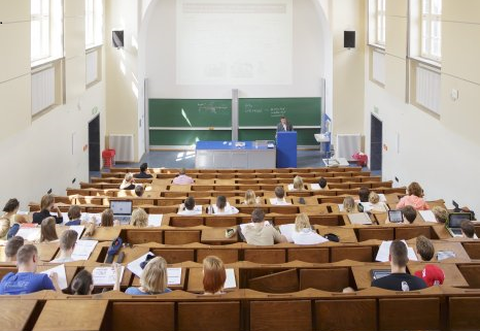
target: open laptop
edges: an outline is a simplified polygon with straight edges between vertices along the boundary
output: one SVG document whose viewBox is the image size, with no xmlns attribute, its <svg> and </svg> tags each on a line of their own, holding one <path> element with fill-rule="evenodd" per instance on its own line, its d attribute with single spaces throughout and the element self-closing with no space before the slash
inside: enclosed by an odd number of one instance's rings
<svg viewBox="0 0 480 331">
<path fill-rule="evenodd" d="M 133 203 L 132 200 L 110 200 L 110 207 L 112 210 L 114 215 L 114 219 L 118 220 L 121 224 L 128 224 L 130 221 L 131 216 L 132 212 Z"/>
<path fill-rule="evenodd" d="M 403 221 L 403 212 L 400 210 L 388 210 L 388 216 L 389 222 L 394 223 L 402 223 Z"/>
<path fill-rule="evenodd" d="M 462 236 L 461 227 L 461 223 L 464 221 L 468 221 L 472 220 L 472 214 L 468 212 L 461 212 L 455 213 L 455 212 L 449 214 L 449 218 L 447 223 L 446 224 L 446 228 L 450 234 L 454 237 L 460 237 Z"/>
</svg>

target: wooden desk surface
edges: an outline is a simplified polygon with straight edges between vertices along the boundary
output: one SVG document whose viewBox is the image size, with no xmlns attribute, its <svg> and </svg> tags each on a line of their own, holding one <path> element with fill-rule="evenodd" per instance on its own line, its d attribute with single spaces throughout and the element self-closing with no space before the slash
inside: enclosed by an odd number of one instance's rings
<svg viewBox="0 0 480 331">
<path fill-rule="evenodd" d="M 108 307 L 108 300 L 49 300 L 46 303 L 34 327 L 34 331 L 93 331 L 101 330 L 102 323 Z"/>
<path fill-rule="evenodd" d="M 0 325 L 0 331 L 22 331 L 26 329 L 26 325 L 31 315 L 33 314 L 37 304 L 37 300 L 12 300 L 4 299 L 0 301 L 0 310 L 2 313 L 2 317 Z"/>
<path fill-rule="evenodd" d="M 182 268 L 181 276 L 181 280 L 180 284 L 174 285 L 168 285 L 168 289 L 169 288 L 172 290 L 183 290 L 185 289 L 185 285 L 186 275 L 189 269 L 187 268 Z M 140 287 L 140 278 L 134 275 L 133 274 L 134 277 L 131 286 L 136 287 Z M 203 286 L 202 284 L 202 288 L 203 290 Z"/>
<path fill-rule="evenodd" d="M 355 232 L 353 228 L 334 227 L 330 227 L 318 225 L 314 225 L 314 229 L 316 229 L 319 233 L 319 234 L 323 236 L 329 233 L 331 233 L 336 234 L 339 238 L 341 243 L 356 242 L 358 242 Z"/>
<path fill-rule="evenodd" d="M 433 264 L 437 266 L 443 270 L 445 275 L 444 285 L 456 287 L 469 287 L 468 283 L 456 265 L 452 263 L 429 263 L 411 262 L 407 264 L 408 271 L 409 269 L 410 274 L 414 275 L 416 271 L 420 271 L 428 264 Z"/>
<path fill-rule="evenodd" d="M 202 266 L 197 268 L 189 268 L 189 273 L 187 289 L 188 292 L 198 293 L 202 293 L 204 292 L 203 281 L 203 270 Z M 233 288 L 225 289 L 226 292 L 231 291 L 233 291 L 239 288 L 238 286 L 239 282 L 239 270 L 238 268 L 234 268 L 236 284 L 236 288 Z"/>
<path fill-rule="evenodd" d="M 237 232 L 230 238 L 226 238 L 225 236 L 225 232 L 227 228 L 209 228 L 207 229 L 203 229 L 201 235 L 201 243 L 208 244 L 216 245 L 221 244 L 229 244 L 233 243 L 238 242 L 238 232 Z"/>
<path fill-rule="evenodd" d="M 99 241 L 112 241 L 116 238 L 120 236 L 121 228 L 117 226 L 112 226 L 114 227 L 96 227 L 94 235 L 90 238 L 82 237 L 82 239 L 91 239 Z"/>
<path fill-rule="evenodd" d="M 434 245 L 435 251 L 437 254 L 440 251 L 453 251 L 456 255 L 455 259 L 458 259 L 470 261 L 471 260 L 468 254 L 461 243 L 462 242 L 442 241 L 432 241 L 433 245 Z M 434 259 L 437 260 L 436 254 Z"/>
<path fill-rule="evenodd" d="M 391 270 L 389 263 L 380 263 L 376 264 L 370 264 L 358 266 L 352 266 L 351 268 L 354 279 L 358 290 L 362 290 L 371 287 L 372 278 L 371 274 L 371 270 L 377 269 L 380 270 Z"/>
<path fill-rule="evenodd" d="M 0 246 L 0 262 L 4 262 L 6 261 L 5 250 L 5 246 Z"/>
<path fill-rule="evenodd" d="M 45 261 L 48 262 L 52 260 L 55 256 L 57 253 L 59 249 L 59 244 L 58 242 L 56 243 L 38 243 L 34 245 L 37 247 L 38 253 L 39 256 L 41 261 Z"/>
</svg>

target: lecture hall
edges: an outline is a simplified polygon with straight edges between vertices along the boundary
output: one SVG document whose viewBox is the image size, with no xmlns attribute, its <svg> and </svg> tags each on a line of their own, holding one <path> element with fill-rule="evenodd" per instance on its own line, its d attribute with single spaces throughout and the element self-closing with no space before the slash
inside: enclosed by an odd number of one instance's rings
<svg viewBox="0 0 480 331">
<path fill-rule="evenodd" d="M 0 131 L 1 172 L 5 173 L 0 200 L 0 331 L 156 330 L 175 331 L 301 331 L 480 330 L 480 226 L 475 219 L 480 210 L 480 158 L 480 112 L 480 0 L 8 0 L 0 1 L 0 112 L 3 125 Z"/>
</svg>

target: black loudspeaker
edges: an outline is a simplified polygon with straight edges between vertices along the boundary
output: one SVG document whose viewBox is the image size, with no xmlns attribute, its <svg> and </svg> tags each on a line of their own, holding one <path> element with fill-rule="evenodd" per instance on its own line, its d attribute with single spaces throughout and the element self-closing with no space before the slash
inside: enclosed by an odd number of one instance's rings
<svg viewBox="0 0 480 331">
<path fill-rule="evenodd" d="M 355 48 L 355 31 L 344 31 L 344 47 L 347 48 Z"/>
<path fill-rule="evenodd" d="M 124 31 L 122 30 L 118 30 L 116 31 L 112 31 L 112 43 L 114 47 L 119 48 L 123 48 L 124 44 Z"/>
</svg>

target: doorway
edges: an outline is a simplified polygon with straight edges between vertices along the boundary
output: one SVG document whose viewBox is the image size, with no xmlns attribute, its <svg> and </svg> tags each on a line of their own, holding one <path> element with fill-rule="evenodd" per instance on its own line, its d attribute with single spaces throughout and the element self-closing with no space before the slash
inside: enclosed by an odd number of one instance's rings
<svg viewBox="0 0 480 331">
<path fill-rule="evenodd" d="M 382 172 L 382 157 L 383 135 L 383 123 L 377 117 L 372 114 L 371 117 L 371 144 L 370 148 L 371 152 L 370 167 L 371 171 L 377 171 Z"/>
<path fill-rule="evenodd" d="M 89 172 L 96 171 L 100 171 L 101 167 L 100 156 L 100 117 L 98 114 L 94 119 L 89 122 L 88 129 L 88 133 L 89 167 Z"/>
</svg>

